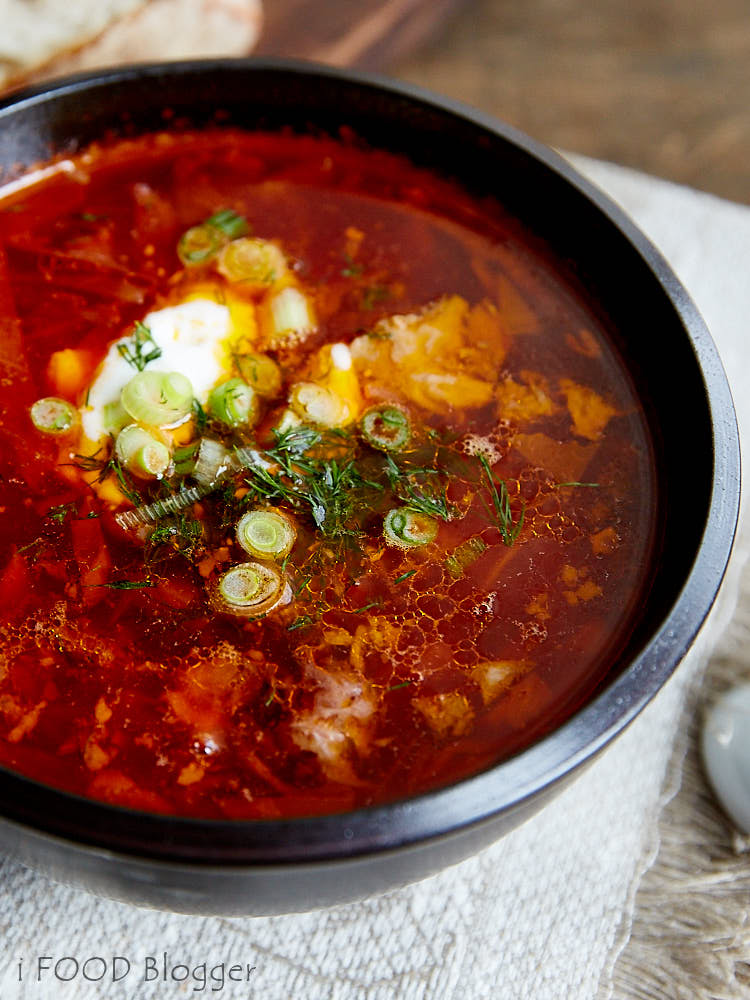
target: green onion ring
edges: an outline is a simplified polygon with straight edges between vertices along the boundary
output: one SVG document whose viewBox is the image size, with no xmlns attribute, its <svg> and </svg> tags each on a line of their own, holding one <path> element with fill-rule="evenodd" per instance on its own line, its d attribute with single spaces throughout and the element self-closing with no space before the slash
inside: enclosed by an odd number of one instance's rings
<svg viewBox="0 0 750 1000">
<path fill-rule="evenodd" d="M 388 544 L 405 549 L 424 546 L 434 541 L 438 530 L 438 524 L 435 519 L 424 514 L 406 507 L 390 509 L 384 519 L 383 530 L 384 538 Z"/>
<path fill-rule="evenodd" d="M 265 509 L 249 511 L 239 521 L 236 528 L 237 542 L 250 555 L 263 560 L 283 559 L 290 551 L 296 538 L 296 530 L 289 518 L 275 511 Z"/>
</svg>

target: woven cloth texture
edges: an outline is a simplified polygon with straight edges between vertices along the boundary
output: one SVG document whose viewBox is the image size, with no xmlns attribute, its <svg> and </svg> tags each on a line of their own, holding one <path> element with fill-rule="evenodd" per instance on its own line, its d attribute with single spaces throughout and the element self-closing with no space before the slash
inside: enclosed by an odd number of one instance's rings
<svg viewBox="0 0 750 1000">
<path fill-rule="evenodd" d="M 306 914 L 265 918 L 198 918 L 141 910 L 53 883 L 8 859 L 1 864 L 0 941 L 0 995 L 6 1000 L 84 997 L 184 997 L 210 994 L 234 998 L 254 996 L 277 1000 L 451 1000 L 592 1000 L 625 994 L 620 964 L 626 956 L 638 886 L 658 851 L 659 815 L 673 787 L 663 785 L 685 717 L 711 649 L 726 629 L 735 604 L 746 541 L 742 536 L 712 618 L 675 676 L 620 739 L 542 812 L 480 854 L 416 885 L 361 902 Z M 613 166 L 575 158 L 576 165 L 616 199 L 664 252 L 704 313 L 732 376 L 742 378 L 744 325 L 750 310 L 750 285 L 743 276 L 741 261 L 750 259 L 750 210 Z M 127 956 L 133 971 L 118 983 L 60 982 L 48 974 L 38 983 L 34 967 L 38 957 L 114 955 Z M 250 982 L 200 983 L 202 962 L 210 968 L 221 963 L 254 965 Z M 184 962 L 191 974 L 185 982 L 146 979 L 146 959 L 166 953 L 170 967 Z M 737 392 L 741 428 L 750 428 L 750 392 Z M 23 959 L 23 980 L 18 982 L 18 961 Z"/>
</svg>

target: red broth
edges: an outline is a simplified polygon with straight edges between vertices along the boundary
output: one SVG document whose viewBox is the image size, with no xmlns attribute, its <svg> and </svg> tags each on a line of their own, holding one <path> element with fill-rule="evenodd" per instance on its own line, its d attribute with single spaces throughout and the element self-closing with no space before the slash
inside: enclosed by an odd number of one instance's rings
<svg viewBox="0 0 750 1000">
<path fill-rule="evenodd" d="M 0 433 L 0 764 L 53 786 L 120 805 L 173 814 L 244 819 L 333 812 L 413 795 L 475 773 L 532 743 L 569 715 L 601 684 L 628 635 L 645 582 L 654 537 L 656 489 L 647 425 L 633 386 L 596 313 L 501 210 L 391 155 L 357 148 L 357 143 L 230 131 L 144 137 L 97 147 L 0 193 L 0 362 L 3 388 Z M 281 382 L 255 393 L 250 422 L 228 426 L 205 397 L 177 429 L 147 429 L 171 455 L 162 477 L 144 478 L 114 450 L 113 434 L 92 438 L 90 422 L 59 434 L 37 429 L 29 416 L 34 400 L 56 396 L 85 414 L 104 392 L 103 364 L 113 341 L 147 370 L 155 341 L 134 339 L 137 322 L 197 299 L 231 311 L 220 376 L 253 383 L 246 356 L 260 354 Z M 253 509 L 281 513 L 297 533 L 290 551 L 269 559 L 279 601 L 266 616 L 237 616 L 218 600 L 228 569 L 253 562 L 234 534 L 239 517 Z M 197 448 L 206 436 L 226 449 L 251 448 L 264 462 L 236 466 L 193 503 L 130 528 L 121 514 L 194 488 Z M 280 270 L 254 279 L 227 277 L 226 247 L 239 238 L 278 256 Z M 220 254 L 186 262 L 181 236 L 220 213 L 239 222 L 233 233 L 219 232 Z M 408 442 L 393 452 L 362 435 L 362 413 L 408 422 Z M 293 289 L 292 319 L 274 319 L 272 304 L 283 289 Z M 402 511 L 395 538 L 383 529 L 390 510 Z"/>
</svg>

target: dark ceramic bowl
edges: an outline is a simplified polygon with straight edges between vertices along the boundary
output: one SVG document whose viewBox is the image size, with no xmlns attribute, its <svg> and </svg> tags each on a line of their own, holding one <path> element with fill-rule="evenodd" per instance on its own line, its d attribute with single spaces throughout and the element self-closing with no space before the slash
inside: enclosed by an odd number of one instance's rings
<svg viewBox="0 0 750 1000">
<path fill-rule="evenodd" d="M 420 797 L 354 813 L 288 821 L 231 822 L 181 819 L 129 811 L 64 794 L 6 771 L 0 771 L 0 842 L 5 850 L 58 879 L 125 900 L 185 912 L 268 914 L 326 906 L 414 881 L 475 852 L 530 816 L 624 729 L 669 678 L 693 640 L 717 593 L 730 551 L 738 513 L 739 445 L 732 400 L 719 358 L 701 318 L 664 260 L 625 216 L 554 153 L 488 117 L 408 87 L 317 67 L 250 60 L 146 66 L 74 78 L 17 94 L 0 102 L 0 166 L 10 173 L 62 151 L 74 150 L 107 132 L 153 130 L 165 127 L 164 108 L 196 125 L 213 121 L 218 110 L 225 122 L 246 127 L 310 129 L 332 133 L 348 125 L 373 146 L 400 153 L 458 179 L 474 193 L 495 195 L 571 271 L 619 334 L 616 345 L 633 376 L 647 410 L 662 479 L 663 545 L 652 569 L 652 587 L 629 642 L 603 689 L 567 722 L 513 758 L 470 779 Z"/>
</svg>

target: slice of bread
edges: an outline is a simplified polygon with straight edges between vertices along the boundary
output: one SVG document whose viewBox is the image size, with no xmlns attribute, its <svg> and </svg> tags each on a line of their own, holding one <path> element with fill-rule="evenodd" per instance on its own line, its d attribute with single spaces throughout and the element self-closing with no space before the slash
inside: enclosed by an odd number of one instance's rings
<svg viewBox="0 0 750 1000">
<path fill-rule="evenodd" d="M 0 90 L 31 81 L 76 71 L 126 63 L 210 56 L 240 56 L 250 53 L 258 40 L 262 22 L 262 0 L 0 0 Z"/>
</svg>

